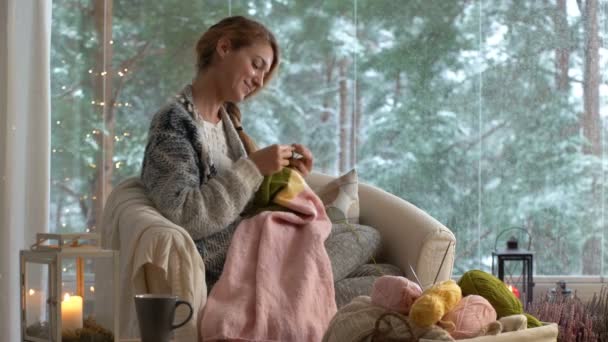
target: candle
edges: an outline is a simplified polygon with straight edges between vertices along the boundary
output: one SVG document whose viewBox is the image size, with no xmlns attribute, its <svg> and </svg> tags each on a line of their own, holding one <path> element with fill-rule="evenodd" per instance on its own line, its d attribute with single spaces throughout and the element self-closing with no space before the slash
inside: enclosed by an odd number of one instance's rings
<svg viewBox="0 0 608 342">
<path fill-rule="evenodd" d="M 61 308 L 62 330 L 73 330 L 78 329 L 83 327 L 83 316 L 82 311 L 83 305 L 83 301 L 82 297 L 78 296 L 71 296 L 66 293 L 63 300 L 61 304 Z"/>
<path fill-rule="evenodd" d="M 41 292 L 33 289 L 29 289 L 26 298 L 26 302 L 27 322 L 28 324 L 33 323 L 39 321 L 42 314 L 41 310 L 42 306 L 42 296 Z"/>
<path fill-rule="evenodd" d="M 519 299 L 520 297 L 520 293 L 518 289 L 516 288 L 518 287 L 514 287 L 511 285 L 506 286 L 508 287 L 511 292 L 515 295 L 515 297 Z"/>
</svg>

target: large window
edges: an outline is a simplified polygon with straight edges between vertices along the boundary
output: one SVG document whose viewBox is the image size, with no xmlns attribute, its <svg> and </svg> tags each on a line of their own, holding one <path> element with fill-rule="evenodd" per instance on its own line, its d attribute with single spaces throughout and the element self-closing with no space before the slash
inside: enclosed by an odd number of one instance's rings
<svg viewBox="0 0 608 342">
<path fill-rule="evenodd" d="M 316 170 L 335 175 L 356 166 L 363 181 L 370 182 L 415 204 L 449 227 L 457 237 L 456 273 L 473 268 L 488 269 L 496 238 L 506 228 L 520 227 L 530 231 L 538 275 L 608 275 L 608 228 L 606 224 L 606 195 L 608 88 L 607 79 L 608 0 L 491 1 L 293 0 L 219 1 L 54 0 L 52 42 L 52 171 L 51 224 L 54 231 L 96 230 L 103 202 L 117 181 L 139 174 L 150 118 L 161 105 L 194 77 L 194 43 L 207 26 L 228 15 L 245 15 L 260 20 L 276 34 L 283 55 L 278 77 L 258 97 L 242 105 L 245 127 L 260 144 L 301 142 L 310 146 L 316 157 Z"/>
</svg>

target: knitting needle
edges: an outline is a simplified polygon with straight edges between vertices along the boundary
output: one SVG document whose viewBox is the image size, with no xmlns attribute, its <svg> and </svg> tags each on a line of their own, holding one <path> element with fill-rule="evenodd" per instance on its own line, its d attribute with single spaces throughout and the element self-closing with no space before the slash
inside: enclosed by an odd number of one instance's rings
<svg viewBox="0 0 608 342">
<path fill-rule="evenodd" d="M 440 265 L 433 283 L 433 285 L 435 285 L 441 270 L 446 258 L 448 252 L 451 246 L 451 242 L 450 240 L 447 248 L 445 252 L 442 260 Z"/>
<path fill-rule="evenodd" d="M 408 262 L 408 265 L 415 279 L 415 280 L 422 290 L 422 286 L 420 281 L 416 274 L 416 273 L 410 264 Z"/>
</svg>

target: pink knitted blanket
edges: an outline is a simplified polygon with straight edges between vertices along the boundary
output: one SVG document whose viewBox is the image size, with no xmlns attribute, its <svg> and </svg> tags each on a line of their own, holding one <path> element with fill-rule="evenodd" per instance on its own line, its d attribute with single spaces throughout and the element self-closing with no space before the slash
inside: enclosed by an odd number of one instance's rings
<svg viewBox="0 0 608 342">
<path fill-rule="evenodd" d="M 199 323 L 199 336 L 201 341 L 229 340 L 244 341 L 320 341 L 331 319 L 337 310 L 334 296 L 333 277 L 329 258 L 324 247 L 324 242 L 331 230 L 331 225 L 322 203 L 297 172 L 292 172 L 287 185 L 276 195 L 273 202 L 291 211 L 265 211 L 240 223 L 231 243 L 222 275 L 210 293 Z"/>
</svg>

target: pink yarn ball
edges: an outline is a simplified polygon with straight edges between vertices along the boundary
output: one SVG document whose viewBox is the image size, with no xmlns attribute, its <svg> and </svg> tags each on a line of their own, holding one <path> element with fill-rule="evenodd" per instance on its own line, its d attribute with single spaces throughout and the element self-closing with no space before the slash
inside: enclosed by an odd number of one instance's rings
<svg viewBox="0 0 608 342">
<path fill-rule="evenodd" d="M 461 299 L 454 309 L 447 313 L 442 319 L 442 326 L 445 326 L 445 323 L 450 322 L 454 324 L 454 329 L 450 333 L 453 338 L 458 339 L 470 338 L 478 336 L 481 330 L 490 323 L 496 321 L 497 317 L 496 311 L 486 299 L 477 295 L 470 295 Z"/>
<path fill-rule="evenodd" d="M 373 304 L 407 315 L 414 301 L 421 296 L 422 291 L 418 284 L 411 281 L 404 277 L 387 275 L 377 279 L 374 283 L 371 295 L 371 300 Z"/>
</svg>

